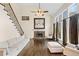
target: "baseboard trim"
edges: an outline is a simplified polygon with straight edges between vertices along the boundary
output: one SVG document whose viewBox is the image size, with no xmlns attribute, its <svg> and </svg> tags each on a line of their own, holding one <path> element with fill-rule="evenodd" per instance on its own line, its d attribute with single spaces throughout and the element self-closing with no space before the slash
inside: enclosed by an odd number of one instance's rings
<svg viewBox="0 0 79 59">
<path fill-rule="evenodd" d="M 30 45 L 30 39 L 26 45 L 17 56 L 23 56 L 24 52 L 25 49 L 29 49 L 28 48 Z"/>
</svg>

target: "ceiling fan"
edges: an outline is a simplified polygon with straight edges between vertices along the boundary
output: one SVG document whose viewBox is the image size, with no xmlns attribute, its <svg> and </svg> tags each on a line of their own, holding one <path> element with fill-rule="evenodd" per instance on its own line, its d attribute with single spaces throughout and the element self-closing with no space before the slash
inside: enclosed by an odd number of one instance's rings
<svg viewBox="0 0 79 59">
<path fill-rule="evenodd" d="M 43 15 L 49 11 L 43 10 L 41 9 L 40 4 L 39 2 L 38 7 L 39 8 L 35 11 L 32 11 L 33 14 L 34 12 L 36 16 L 40 15 L 38 16 L 45 16 Z"/>
</svg>

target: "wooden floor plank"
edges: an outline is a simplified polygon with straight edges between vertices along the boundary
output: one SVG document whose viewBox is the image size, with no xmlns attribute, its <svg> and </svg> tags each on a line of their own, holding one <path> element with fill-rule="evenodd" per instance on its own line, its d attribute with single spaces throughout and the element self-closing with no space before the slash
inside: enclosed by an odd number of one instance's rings
<svg viewBox="0 0 79 59">
<path fill-rule="evenodd" d="M 56 53 L 57 54 L 53 53 L 55 54 L 49 53 L 51 52 L 47 49 L 47 45 L 46 45 L 48 41 L 49 40 L 44 40 L 40 39 L 42 40 L 30 40 L 30 42 L 28 48 L 26 48 L 27 46 L 22 50 L 18 56 L 63 56 L 63 53 L 58 53 L 60 54 Z"/>
</svg>

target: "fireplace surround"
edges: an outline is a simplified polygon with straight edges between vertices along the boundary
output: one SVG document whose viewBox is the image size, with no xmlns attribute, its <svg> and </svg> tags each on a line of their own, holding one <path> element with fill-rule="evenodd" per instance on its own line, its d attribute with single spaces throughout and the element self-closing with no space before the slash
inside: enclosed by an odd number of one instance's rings
<svg viewBox="0 0 79 59">
<path fill-rule="evenodd" d="M 34 31 L 34 38 L 44 38 L 45 36 L 45 31 Z"/>
</svg>

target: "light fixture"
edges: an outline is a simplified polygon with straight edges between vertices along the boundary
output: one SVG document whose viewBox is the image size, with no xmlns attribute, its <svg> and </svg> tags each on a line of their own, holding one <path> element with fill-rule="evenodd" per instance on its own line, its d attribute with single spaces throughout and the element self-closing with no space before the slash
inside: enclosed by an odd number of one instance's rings
<svg viewBox="0 0 79 59">
<path fill-rule="evenodd" d="M 31 11 L 36 14 L 34 15 L 37 16 L 45 16 L 43 15 L 49 11 L 45 11 L 41 9 L 40 4 L 39 2 L 38 7 L 39 8 L 35 11 Z"/>
</svg>

